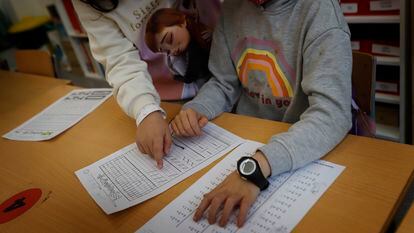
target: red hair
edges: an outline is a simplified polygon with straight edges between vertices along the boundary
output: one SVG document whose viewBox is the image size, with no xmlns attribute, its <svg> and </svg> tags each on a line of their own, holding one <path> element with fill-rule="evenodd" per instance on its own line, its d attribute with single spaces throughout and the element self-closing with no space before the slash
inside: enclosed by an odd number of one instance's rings
<svg viewBox="0 0 414 233">
<path fill-rule="evenodd" d="M 146 26 L 145 42 L 150 49 L 154 52 L 158 52 L 156 45 L 155 35 L 160 32 L 166 27 L 168 27 L 176 25 L 180 25 L 186 22 L 186 18 L 187 18 L 186 14 L 178 10 L 171 8 L 164 8 L 156 11 L 150 18 Z"/>
</svg>

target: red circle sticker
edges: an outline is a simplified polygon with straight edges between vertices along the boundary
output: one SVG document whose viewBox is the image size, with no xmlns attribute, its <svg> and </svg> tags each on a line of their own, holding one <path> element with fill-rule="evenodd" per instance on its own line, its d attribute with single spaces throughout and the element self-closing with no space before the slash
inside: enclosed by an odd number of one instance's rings
<svg viewBox="0 0 414 233">
<path fill-rule="evenodd" d="M 29 189 L 19 193 L 10 198 L 3 202 L 0 206 L 0 224 L 5 223 L 16 218 L 21 215 L 32 207 L 40 198 L 42 193 L 40 189 L 36 188 L 32 189 Z"/>
</svg>

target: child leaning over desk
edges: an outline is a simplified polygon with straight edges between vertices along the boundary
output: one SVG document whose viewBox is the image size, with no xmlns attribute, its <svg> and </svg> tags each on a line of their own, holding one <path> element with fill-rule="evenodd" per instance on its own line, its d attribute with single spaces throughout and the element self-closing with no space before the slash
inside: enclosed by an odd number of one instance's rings
<svg viewBox="0 0 414 233">
<path fill-rule="evenodd" d="M 210 120 L 225 112 L 231 111 L 236 103 L 235 113 L 286 122 L 293 123 L 288 131 L 273 136 L 266 145 L 258 149 L 254 156 L 257 169 L 250 175 L 254 166 L 247 166 L 246 158 L 239 160 L 238 165 L 239 172 L 233 172 L 217 187 L 205 196 L 194 215 L 194 220 L 199 221 L 205 211 L 209 224 L 215 224 L 220 208 L 222 209 L 219 226 L 226 226 L 233 209 L 238 208 L 237 224 L 240 228 L 244 223 L 249 209 L 256 199 L 260 191 L 266 188 L 267 177 L 299 168 L 325 155 L 343 139 L 351 127 L 351 73 L 352 55 L 350 41 L 350 33 L 337 0 L 225 0 L 222 6 L 222 17 L 214 32 L 209 64 L 212 77 L 202 88 L 196 97 L 185 105 L 172 122 L 171 127 L 176 135 L 187 136 L 199 135 L 203 126 Z"/>
<path fill-rule="evenodd" d="M 154 52 L 160 52 L 168 54 L 168 62 L 169 68 L 173 71 L 175 80 L 190 83 L 195 82 L 199 88 L 212 76 L 208 69 L 208 62 L 211 43 L 212 29 L 205 24 L 201 23 L 197 15 L 183 12 L 172 8 L 163 8 L 156 11 L 150 18 L 147 24 L 146 29 L 145 40 L 148 47 Z M 174 60 L 177 57 L 184 57 L 187 62 L 187 69 L 183 71 L 175 67 Z"/>
</svg>

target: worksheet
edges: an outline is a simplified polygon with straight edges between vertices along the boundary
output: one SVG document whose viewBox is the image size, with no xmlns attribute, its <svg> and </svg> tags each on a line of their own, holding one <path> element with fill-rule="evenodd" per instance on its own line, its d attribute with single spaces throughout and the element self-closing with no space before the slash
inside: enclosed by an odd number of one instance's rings
<svg viewBox="0 0 414 233">
<path fill-rule="evenodd" d="M 53 138 L 74 125 L 91 112 L 111 96 L 112 90 L 105 88 L 98 89 L 84 89 L 74 90 L 58 100 L 38 114 L 33 117 L 21 125 L 4 135 L 2 136 L 8 139 L 22 141 L 41 141 Z"/>
<path fill-rule="evenodd" d="M 200 170 L 244 142 L 245 141 L 241 138 L 212 123 L 208 123 L 202 130 L 202 135 L 195 137 L 183 137 L 173 136 L 173 143 L 169 154 L 163 158 L 163 169 L 158 169 L 153 158 L 140 152 L 134 143 L 100 160 L 95 163 L 76 172 L 78 178 L 89 193 L 102 209 L 108 214 L 114 213 L 142 202 L 163 192 L 192 174 Z"/>
<path fill-rule="evenodd" d="M 156 215 L 140 229 L 136 232 L 143 233 L 177 233 L 188 232 L 197 233 L 201 232 L 208 233 L 253 232 L 259 233 L 272 232 L 284 233 L 292 231 L 293 229 L 322 195 L 341 173 L 345 167 L 325 161 L 321 160 L 316 161 L 301 169 L 291 172 L 287 172 L 280 175 L 269 178 L 270 186 L 265 190 L 260 193 L 256 201 L 249 211 L 247 220 L 242 228 L 238 228 L 235 223 L 236 217 L 233 215 L 225 228 L 222 228 L 217 225 L 209 225 L 206 219 L 206 214 L 198 223 L 192 220 L 195 211 L 202 199 L 204 194 L 208 193 L 215 187 L 229 174 L 236 169 L 236 161 L 242 156 L 251 156 L 262 144 L 252 141 L 248 141 L 237 148 L 189 188 Z"/>
</svg>

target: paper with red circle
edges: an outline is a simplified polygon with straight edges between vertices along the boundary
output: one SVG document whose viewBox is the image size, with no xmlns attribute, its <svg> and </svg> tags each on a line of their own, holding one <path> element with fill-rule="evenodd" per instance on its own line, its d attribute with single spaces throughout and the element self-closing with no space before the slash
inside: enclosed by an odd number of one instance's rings
<svg viewBox="0 0 414 233">
<path fill-rule="evenodd" d="M 3 202 L 0 206 L 0 224 L 5 223 L 14 219 L 21 215 L 31 208 L 40 198 L 42 193 L 40 189 L 36 188 L 32 188 L 34 189 L 29 189 L 19 193 L 15 195 Z"/>
</svg>

